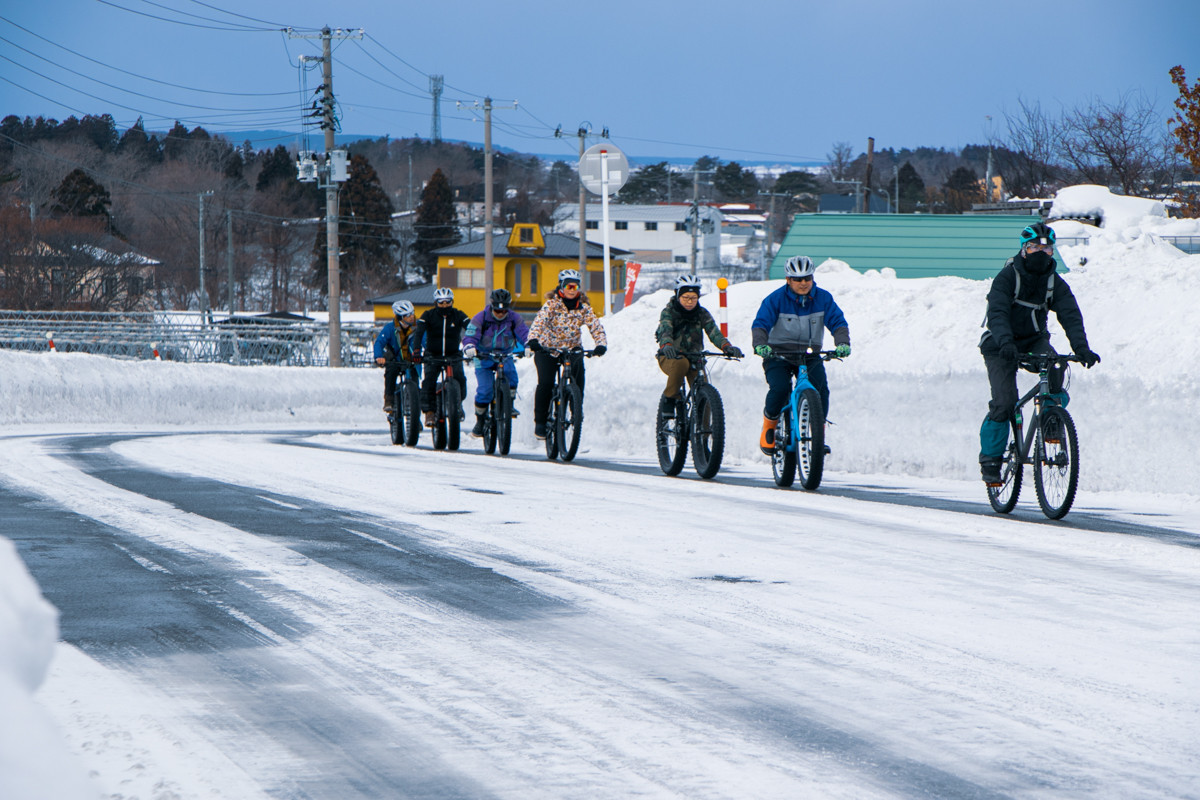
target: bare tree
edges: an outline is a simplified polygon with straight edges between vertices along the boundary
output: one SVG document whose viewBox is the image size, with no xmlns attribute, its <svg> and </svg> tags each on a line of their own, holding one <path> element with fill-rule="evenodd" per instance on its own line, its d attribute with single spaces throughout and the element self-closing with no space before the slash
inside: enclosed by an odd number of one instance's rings
<svg viewBox="0 0 1200 800">
<path fill-rule="evenodd" d="M 853 148 L 849 142 L 834 142 L 832 151 L 826 155 L 830 177 L 835 180 L 841 180 L 845 178 L 850 167 L 853 162 Z"/>
<path fill-rule="evenodd" d="M 1060 145 L 1061 155 L 1084 179 L 1092 183 L 1119 188 L 1123 195 L 1146 196 L 1158 193 L 1156 179 L 1168 166 L 1167 132 L 1162 119 L 1150 101 L 1142 94 L 1126 94 L 1112 102 L 1094 100 L 1089 104 L 1075 107 L 1065 114 Z"/>
<path fill-rule="evenodd" d="M 1004 113 L 1009 137 L 1003 142 L 1008 151 L 1001 160 L 1000 168 L 1010 193 L 1019 197 L 1044 197 L 1053 192 L 1057 185 L 1056 158 L 1060 124 L 1043 111 L 1039 103 L 1019 99 L 1019 112 Z"/>
</svg>

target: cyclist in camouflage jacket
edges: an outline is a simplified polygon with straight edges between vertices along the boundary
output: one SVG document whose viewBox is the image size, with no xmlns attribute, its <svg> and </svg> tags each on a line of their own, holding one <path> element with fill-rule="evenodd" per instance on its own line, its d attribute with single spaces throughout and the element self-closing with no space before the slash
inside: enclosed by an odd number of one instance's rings
<svg viewBox="0 0 1200 800">
<path fill-rule="evenodd" d="M 673 416 L 676 403 L 681 399 L 680 391 L 685 377 L 691 386 L 697 374 L 697 368 L 684 353 L 696 353 L 704 350 L 704 334 L 728 356 L 740 358 L 744 354 L 724 337 L 709 311 L 699 304 L 701 281 L 696 275 L 682 275 L 676 281 L 674 295 L 663 309 L 655 335 L 659 348 L 657 358 L 660 368 L 667 376 L 667 383 L 660 401 L 659 411 L 665 417 Z"/>
</svg>

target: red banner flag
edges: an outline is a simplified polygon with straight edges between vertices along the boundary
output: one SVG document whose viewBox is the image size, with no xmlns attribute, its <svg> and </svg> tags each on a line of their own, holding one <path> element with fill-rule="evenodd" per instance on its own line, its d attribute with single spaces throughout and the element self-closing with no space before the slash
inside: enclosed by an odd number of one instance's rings
<svg viewBox="0 0 1200 800">
<path fill-rule="evenodd" d="M 624 302 L 624 306 L 627 307 L 632 303 L 637 279 L 641 268 L 641 264 L 634 262 L 626 262 L 626 289 Z"/>
</svg>

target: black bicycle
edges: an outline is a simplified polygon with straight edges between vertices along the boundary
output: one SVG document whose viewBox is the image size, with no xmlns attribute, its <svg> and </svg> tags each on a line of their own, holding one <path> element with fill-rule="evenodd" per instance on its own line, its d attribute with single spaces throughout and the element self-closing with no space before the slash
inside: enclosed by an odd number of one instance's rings
<svg viewBox="0 0 1200 800">
<path fill-rule="evenodd" d="M 993 508 L 1000 513 L 1010 513 L 1018 502 L 1025 464 L 1034 466 L 1034 481 L 1040 508 L 1049 519 L 1059 519 L 1067 514 L 1073 502 L 1077 488 L 1079 467 L 1078 440 L 1074 422 L 1069 414 L 1050 390 L 1050 370 L 1057 365 L 1081 360 L 1075 356 L 1026 354 L 1019 357 L 1018 366 L 1039 373 L 1038 383 L 1017 401 L 1011 423 L 1012 435 L 1001 466 L 1001 484 L 987 486 L 988 497 Z M 1022 410 L 1031 400 L 1033 404 L 1026 433 Z M 1068 386 L 1064 375 L 1064 392 Z"/>
<path fill-rule="evenodd" d="M 697 373 L 690 392 L 684 387 L 671 417 L 664 416 L 661 404 L 656 420 L 656 442 L 660 467 L 667 476 L 679 475 L 686 460 L 690 443 L 694 468 L 701 478 L 710 479 L 716 475 L 721 465 L 725 440 L 725 419 L 722 400 L 716 388 L 709 382 L 706 366 L 707 356 L 720 357 L 729 360 L 738 360 L 728 354 L 703 351 L 679 354 L 690 359 Z"/>
<path fill-rule="evenodd" d="M 447 450 L 455 451 L 459 449 L 461 430 L 460 419 L 462 403 L 461 389 L 455 374 L 456 367 L 460 362 L 458 358 L 450 358 L 430 356 L 424 359 L 429 368 L 439 369 L 435 392 L 435 419 L 433 427 L 433 446 L 435 450 Z"/>
<path fill-rule="evenodd" d="M 835 351 L 776 352 L 775 356 L 798 366 L 798 373 L 787 403 L 782 410 L 775 433 L 774 448 L 771 456 L 774 480 L 779 487 L 792 486 L 798 471 L 804 489 L 814 490 L 819 487 L 823 475 L 825 419 L 824 407 L 819 394 L 809 379 L 806 363 L 807 355 L 818 355 L 823 361 L 840 360 Z"/>
<path fill-rule="evenodd" d="M 579 447 L 582 421 L 582 391 L 575 381 L 574 368 L 583 358 L 592 356 L 594 352 L 578 347 L 559 351 L 551 350 L 547 352 L 557 359 L 557 370 L 547 419 L 545 444 L 547 456 L 551 461 L 561 456 L 563 462 L 569 462 L 576 456 Z"/>
<path fill-rule="evenodd" d="M 411 447 L 416 445 L 422 425 L 419 400 L 419 385 L 417 379 L 409 374 L 412 369 L 411 362 L 401 362 L 402 369 L 398 377 L 393 399 L 393 410 L 388 415 L 392 444 L 397 445 L 403 444 Z"/>
<path fill-rule="evenodd" d="M 505 365 L 512 362 L 514 355 L 509 351 L 491 353 L 483 357 L 493 362 L 494 386 L 493 398 L 483 419 L 483 439 L 484 449 L 487 454 L 493 454 L 498 448 L 501 455 L 507 455 L 510 449 L 511 441 L 514 394 L 505 371 Z"/>
</svg>

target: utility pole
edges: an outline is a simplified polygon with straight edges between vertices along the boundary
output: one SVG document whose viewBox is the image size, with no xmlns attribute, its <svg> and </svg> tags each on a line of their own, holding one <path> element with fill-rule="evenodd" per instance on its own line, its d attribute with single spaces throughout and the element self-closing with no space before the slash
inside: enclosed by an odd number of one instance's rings
<svg viewBox="0 0 1200 800">
<path fill-rule="evenodd" d="M 205 197 L 211 195 L 211 191 L 198 193 L 199 205 L 199 216 L 198 220 L 199 234 L 198 286 L 198 308 L 201 314 L 202 322 L 208 311 L 208 301 L 204 284 L 205 262 L 205 232 L 204 203 Z"/>
<path fill-rule="evenodd" d="M 485 179 L 485 192 L 484 247 L 485 251 L 484 278 L 485 305 L 489 302 L 494 283 L 493 222 L 494 212 L 493 208 L 494 196 L 493 163 L 491 114 L 493 109 L 498 107 L 493 105 L 492 98 L 489 96 L 484 98 L 482 108 L 484 112 Z M 498 108 L 515 109 L 519 106 L 515 100 L 511 105 L 502 106 Z M 479 109 L 480 105 L 477 101 L 471 108 Z"/>
<path fill-rule="evenodd" d="M 702 172 L 707 174 L 715 172 L 715 170 L 701 170 L 693 169 L 693 191 L 692 208 L 690 213 L 691 221 L 691 265 L 693 273 L 698 274 L 699 267 L 698 260 L 698 237 L 701 231 L 701 222 L 699 208 L 699 176 Z"/>
<path fill-rule="evenodd" d="M 338 199 L 339 183 L 333 176 L 332 159 L 335 143 L 335 132 L 338 126 L 332 84 L 332 38 L 363 38 L 362 28 L 352 31 L 339 29 L 335 32 L 325 25 L 318 36 L 322 42 L 323 89 L 322 104 L 323 112 L 321 126 L 324 132 L 327 177 L 326 190 L 326 216 L 329 334 L 329 367 L 342 367 L 340 311 L 341 300 L 338 227 Z M 288 27 L 287 32 L 291 38 L 318 38 L 311 35 L 298 34 Z"/>
<path fill-rule="evenodd" d="M 235 310 L 234 303 L 234 260 L 233 237 L 232 210 L 227 208 L 226 214 L 227 262 L 228 306 L 230 318 L 234 315 Z"/>
<path fill-rule="evenodd" d="M 762 262 L 760 270 L 760 280 L 766 280 L 769 276 L 768 261 L 773 254 L 773 236 L 775 224 L 775 199 L 778 197 L 790 197 L 791 195 L 784 193 L 758 192 L 759 196 L 769 196 L 769 210 L 766 231 L 766 243 Z"/>
<path fill-rule="evenodd" d="M 429 75 L 430 89 L 433 104 L 432 113 L 431 140 L 434 143 L 441 142 L 440 101 L 444 84 L 444 76 L 440 75 Z"/>
<path fill-rule="evenodd" d="M 870 213 L 870 196 L 871 182 L 873 171 L 873 165 L 874 145 L 875 141 L 873 137 L 868 137 L 867 159 L 864 183 L 867 189 L 863 203 L 863 213 Z"/>
</svg>

